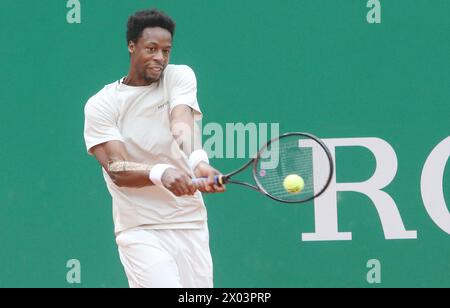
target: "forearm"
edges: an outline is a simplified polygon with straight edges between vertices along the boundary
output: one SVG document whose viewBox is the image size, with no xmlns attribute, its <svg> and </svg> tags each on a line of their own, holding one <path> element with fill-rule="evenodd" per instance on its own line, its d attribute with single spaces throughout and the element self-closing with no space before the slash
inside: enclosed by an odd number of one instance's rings
<svg viewBox="0 0 450 308">
<path fill-rule="evenodd" d="M 171 118 L 171 130 L 175 140 L 182 151 L 189 157 L 190 154 L 195 151 L 202 148 L 202 136 L 200 127 L 197 124 L 194 119 L 193 110 L 189 107 L 185 105 L 181 105 L 176 107 L 172 113 Z"/>
<path fill-rule="evenodd" d="M 194 122 L 191 126 L 185 125 L 184 129 L 179 130 L 176 136 L 176 140 L 182 151 L 189 157 L 192 152 L 202 149 L 202 145 L 201 138 L 202 137 L 200 129 L 198 125 Z"/>
<path fill-rule="evenodd" d="M 120 161 L 108 164 L 107 171 L 110 177 L 116 185 L 120 187 L 139 188 L 150 186 L 154 185 L 149 176 L 152 166 L 148 165 L 131 162 Z"/>
<path fill-rule="evenodd" d="M 121 187 L 136 188 L 140 188 L 148 186 L 152 186 L 155 184 L 150 180 L 148 172 L 138 171 L 132 171 L 128 172 L 110 172 L 109 175 L 114 183 L 118 186 Z"/>
</svg>

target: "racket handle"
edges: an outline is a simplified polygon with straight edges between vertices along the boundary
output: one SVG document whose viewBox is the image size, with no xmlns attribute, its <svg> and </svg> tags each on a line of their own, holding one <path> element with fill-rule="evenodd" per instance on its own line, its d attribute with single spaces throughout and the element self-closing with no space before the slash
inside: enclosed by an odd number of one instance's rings
<svg viewBox="0 0 450 308">
<path fill-rule="evenodd" d="M 216 185 L 221 186 L 223 184 L 222 179 L 222 175 L 217 175 L 214 177 L 214 181 Z M 202 181 L 204 181 L 208 178 L 206 177 L 202 177 L 204 178 L 198 178 L 192 179 L 192 183 L 196 186 L 199 186 L 196 184 Z"/>
</svg>

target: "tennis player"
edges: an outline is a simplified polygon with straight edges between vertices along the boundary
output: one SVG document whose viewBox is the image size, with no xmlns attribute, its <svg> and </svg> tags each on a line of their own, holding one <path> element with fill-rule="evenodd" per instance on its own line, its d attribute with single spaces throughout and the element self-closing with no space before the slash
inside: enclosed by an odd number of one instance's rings
<svg viewBox="0 0 450 308">
<path fill-rule="evenodd" d="M 217 193 L 225 191 L 225 187 L 214 185 L 214 176 L 220 173 L 209 165 L 207 154 L 201 148 L 200 133 L 195 121 L 203 117 L 197 100 L 197 87 L 195 74 L 189 66 L 169 64 L 175 28 L 175 22 L 163 12 L 156 10 L 138 11 L 129 18 L 127 26 L 127 39 L 130 62 L 128 75 L 113 83 L 107 85 L 90 99 L 85 106 L 85 124 L 84 135 L 88 152 L 96 157 L 103 168 L 104 177 L 113 202 L 113 215 L 116 239 L 121 260 L 131 287 L 162 287 L 207 288 L 213 286 L 213 275 L 206 210 L 201 192 Z M 192 178 L 208 178 L 194 186 Z"/>
</svg>

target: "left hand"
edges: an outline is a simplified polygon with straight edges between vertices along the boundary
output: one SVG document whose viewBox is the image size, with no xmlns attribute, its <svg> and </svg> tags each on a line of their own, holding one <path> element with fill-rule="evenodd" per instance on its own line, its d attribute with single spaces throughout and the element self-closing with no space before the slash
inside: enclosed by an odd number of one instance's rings
<svg viewBox="0 0 450 308">
<path fill-rule="evenodd" d="M 214 177 L 221 174 L 219 171 L 212 167 L 208 164 L 204 162 L 200 162 L 194 171 L 196 178 L 205 178 L 205 180 L 198 183 L 198 190 L 202 192 L 211 193 L 221 193 L 226 191 L 226 185 L 215 185 Z"/>
</svg>

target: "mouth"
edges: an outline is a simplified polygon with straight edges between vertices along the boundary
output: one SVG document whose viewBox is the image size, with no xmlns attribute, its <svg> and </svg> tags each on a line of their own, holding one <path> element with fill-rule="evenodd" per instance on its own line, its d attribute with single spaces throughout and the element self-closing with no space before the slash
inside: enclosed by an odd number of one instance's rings
<svg viewBox="0 0 450 308">
<path fill-rule="evenodd" d="M 148 71 L 149 70 L 154 73 L 156 74 L 160 74 L 163 70 L 163 67 L 159 66 L 150 66 L 152 67 L 148 67 Z"/>
</svg>

